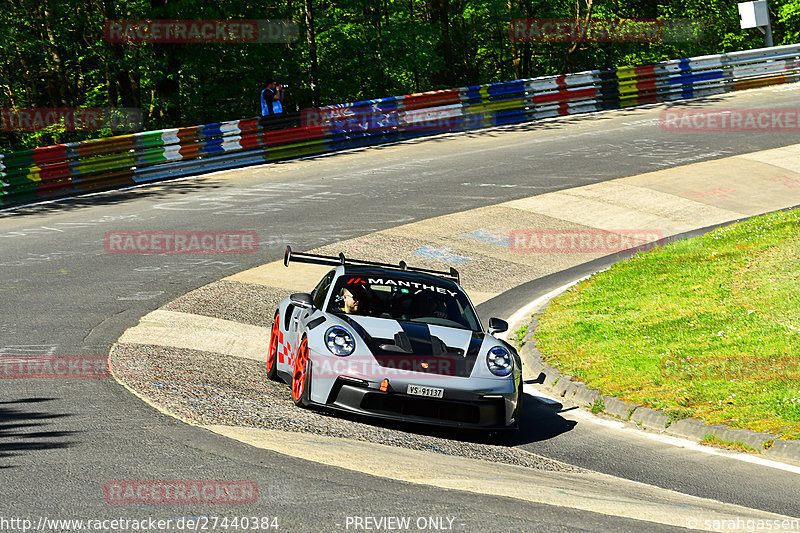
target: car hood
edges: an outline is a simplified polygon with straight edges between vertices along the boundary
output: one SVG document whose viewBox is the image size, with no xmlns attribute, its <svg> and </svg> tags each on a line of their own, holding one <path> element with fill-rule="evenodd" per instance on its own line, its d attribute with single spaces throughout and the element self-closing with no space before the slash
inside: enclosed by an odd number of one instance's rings
<svg viewBox="0 0 800 533">
<path fill-rule="evenodd" d="M 378 363 L 384 366 L 399 368 L 414 368 L 418 371 L 444 375 L 466 377 L 470 376 L 485 341 L 495 344 L 497 340 L 485 333 L 451 327 L 381 318 L 363 316 L 341 315 L 341 319 L 348 323 L 367 346 Z"/>
</svg>

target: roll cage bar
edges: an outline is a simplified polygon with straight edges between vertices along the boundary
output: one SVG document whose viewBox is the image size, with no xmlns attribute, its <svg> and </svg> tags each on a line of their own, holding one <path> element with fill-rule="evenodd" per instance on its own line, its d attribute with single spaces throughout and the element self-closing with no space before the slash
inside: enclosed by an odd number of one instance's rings
<svg viewBox="0 0 800 533">
<path fill-rule="evenodd" d="M 288 268 L 290 261 L 331 266 L 345 266 L 349 265 L 354 266 L 372 266 L 405 272 L 414 272 L 430 274 L 453 281 L 458 284 L 460 283 L 460 276 L 458 272 L 455 268 L 451 267 L 449 271 L 439 271 L 416 267 L 409 267 L 405 261 L 401 261 L 397 264 L 384 263 L 358 259 L 348 258 L 341 252 L 338 257 L 306 253 L 293 252 L 290 246 L 287 246 L 284 258 L 284 265 Z"/>
</svg>

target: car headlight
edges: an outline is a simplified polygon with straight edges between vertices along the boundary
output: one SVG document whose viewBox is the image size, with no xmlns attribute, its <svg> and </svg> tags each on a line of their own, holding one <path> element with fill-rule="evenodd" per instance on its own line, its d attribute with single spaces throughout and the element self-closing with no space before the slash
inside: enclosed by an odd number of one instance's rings
<svg viewBox="0 0 800 533">
<path fill-rule="evenodd" d="M 355 350 L 355 342 L 352 336 L 345 328 L 338 326 L 332 326 L 326 331 L 325 338 L 326 345 L 331 353 L 338 356 L 348 356 Z"/>
<path fill-rule="evenodd" d="M 508 350 L 500 346 L 493 347 L 495 348 L 490 349 L 487 355 L 487 365 L 489 369 L 494 375 L 502 377 L 507 376 L 513 371 L 513 359 Z"/>
</svg>

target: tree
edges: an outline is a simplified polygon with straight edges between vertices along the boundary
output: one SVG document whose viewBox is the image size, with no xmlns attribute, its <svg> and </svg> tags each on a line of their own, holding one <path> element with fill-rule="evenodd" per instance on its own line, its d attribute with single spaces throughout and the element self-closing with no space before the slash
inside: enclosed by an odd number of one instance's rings
<svg viewBox="0 0 800 533">
<path fill-rule="evenodd" d="M 253 117 L 259 112 L 258 92 L 268 74 L 290 83 L 289 107 L 326 105 L 452 87 L 649 62 L 762 47 L 761 33 L 739 29 L 737 6 L 727 0 L 551 0 L 317 0 L 222 0 L 213 3 L 197 0 L 5 0 L 0 10 L 0 107 L 130 107 L 144 110 L 144 129 L 166 128 Z M 112 19 L 265 19 L 294 21 L 302 27 L 305 37 L 293 43 L 113 43 L 104 38 L 103 25 Z M 687 19 L 702 24 L 702 37 L 681 42 L 513 42 L 507 33 L 510 22 L 516 18 L 587 20 L 629 18 Z M 0 150 L 6 151 L 113 134 L 110 130 L 69 132 L 56 127 L 40 132 L 0 131 Z M 800 0 L 770 0 L 775 43 L 786 44 L 800 41 Z"/>
</svg>

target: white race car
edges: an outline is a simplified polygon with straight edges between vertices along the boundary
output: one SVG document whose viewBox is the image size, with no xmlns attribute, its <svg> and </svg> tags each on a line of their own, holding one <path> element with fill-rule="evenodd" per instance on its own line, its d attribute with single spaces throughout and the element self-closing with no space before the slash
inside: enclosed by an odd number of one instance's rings
<svg viewBox="0 0 800 533">
<path fill-rule="evenodd" d="M 322 406 L 370 416 L 443 426 L 497 430 L 518 428 L 522 402 L 522 378 L 520 358 L 513 347 L 492 334 L 508 330 L 508 323 L 496 318 L 490 318 L 488 331 L 484 332 L 473 305 L 459 284 L 459 275 L 455 269 L 445 272 L 409 267 L 403 262 L 396 265 L 312 254 L 294 253 L 287 247 L 284 263 L 288 268 L 291 261 L 333 266 L 310 293 L 296 293 L 281 301 L 276 310 L 266 362 L 267 377 L 290 384 L 294 402 L 300 406 Z"/>
</svg>

